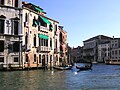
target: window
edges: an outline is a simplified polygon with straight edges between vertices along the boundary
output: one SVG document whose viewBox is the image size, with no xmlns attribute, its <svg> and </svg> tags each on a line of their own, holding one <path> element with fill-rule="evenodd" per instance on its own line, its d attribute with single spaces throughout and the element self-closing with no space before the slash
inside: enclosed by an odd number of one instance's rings
<svg viewBox="0 0 120 90">
<path fill-rule="evenodd" d="M 18 62 L 18 57 L 14 57 L 14 62 Z"/>
<path fill-rule="evenodd" d="M 60 31 L 60 42 L 62 42 L 62 33 Z"/>
<path fill-rule="evenodd" d="M 41 40 L 40 42 L 41 39 L 39 37 L 39 47 L 40 45 L 40 44 Z"/>
<path fill-rule="evenodd" d="M 48 40 L 47 39 L 43 39 L 44 41 L 44 46 L 48 46 Z"/>
<path fill-rule="evenodd" d="M 50 55 L 50 62 L 52 62 L 52 55 Z"/>
<path fill-rule="evenodd" d="M 115 50 L 115 55 L 117 55 L 117 50 Z"/>
<path fill-rule="evenodd" d="M 56 40 L 56 49 L 57 47 L 57 38 Z"/>
<path fill-rule="evenodd" d="M 36 54 L 34 54 L 34 62 L 36 62 Z"/>
<path fill-rule="evenodd" d="M 114 51 L 112 51 L 112 55 L 114 55 Z"/>
<path fill-rule="evenodd" d="M 114 47 L 114 44 L 112 44 L 112 47 Z"/>
<path fill-rule="evenodd" d="M 47 58 L 47 65 L 48 63 L 48 55 L 46 56 Z"/>
<path fill-rule="evenodd" d="M 4 34 L 4 20 L 1 20 L 0 18 L 0 34 Z"/>
<path fill-rule="evenodd" d="M 46 40 L 46 46 L 48 46 L 48 40 Z"/>
<path fill-rule="evenodd" d="M 39 55 L 39 63 L 41 63 L 41 55 Z"/>
<path fill-rule="evenodd" d="M 44 22 L 43 19 L 42 20 L 39 16 L 38 20 L 39 18 L 39 22 L 41 26 L 47 27 L 47 23 Z"/>
<path fill-rule="evenodd" d="M 0 41 L 0 52 L 3 52 L 4 50 L 4 41 Z"/>
<path fill-rule="evenodd" d="M 0 62 L 4 62 L 4 57 L 0 57 Z"/>
<path fill-rule="evenodd" d="M 44 46 L 46 46 L 46 40 L 44 39 L 43 38 L 44 42 Z"/>
<path fill-rule="evenodd" d="M 34 45 L 36 48 L 36 35 L 34 33 Z"/>
<path fill-rule="evenodd" d="M 43 41 L 45 40 L 41 39 L 41 46 L 45 45 L 44 44 Z"/>
<path fill-rule="evenodd" d="M 38 23 L 34 15 L 33 23 L 32 26 L 35 27 L 39 24 Z"/>
<path fill-rule="evenodd" d="M 25 49 L 27 49 L 28 39 L 28 35 L 26 31 L 25 40 Z"/>
<path fill-rule="evenodd" d="M 117 47 L 117 44 L 115 44 L 115 47 Z"/>
<path fill-rule="evenodd" d="M 25 56 L 26 59 L 26 62 L 28 62 L 28 54 L 26 54 L 26 58 Z"/>
<path fill-rule="evenodd" d="M 28 21 L 27 12 L 25 15 L 25 22 L 27 22 Z"/>
<path fill-rule="evenodd" d="M 15 7 L 18 7 L 18 0 L 15 0 Z"/>
<path fill-rule="evenodd" d="M 13 52 L 19 52 L 19 47 L 20 49 L 19 45 L 19 42 L 14 42 L 13 45 Z"/>
<path fill-rule="evenodd" d="M 14 21 L 14 35 L 18 35 L 18 21 Z"/>
<path fill-rule="evenodd" d="M 4 5 L 4 0 L 0 0 L 0 4 L 3 5 Z"/>
<path fill-rule="evenodd" d="M 57 31 L 57 25 L 55 25 L 55 31 Z"/>
<path fill-rule="evenodd" d="M 50 46 L 52 49 L 52 39 L 50 37 Z"/>
<path fill-rule="evenodd" d="M 52 25 L 50 24 L 49 26 L 49 30 L 52 31 L 53 29 Z"/>
</svg>

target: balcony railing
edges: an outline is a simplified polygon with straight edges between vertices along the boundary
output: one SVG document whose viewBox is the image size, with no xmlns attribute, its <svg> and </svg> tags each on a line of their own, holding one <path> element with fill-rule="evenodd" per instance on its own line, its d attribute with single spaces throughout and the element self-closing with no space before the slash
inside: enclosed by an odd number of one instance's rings
<svg viewBox="0 0 120 90">
<path fill-rule="evenodd" d="M 46 46 L 38 46 L 37 51 L 38 52 L 42 52 L 42 51 L 46 52 L 50 52 L 51 50 L 51 48 Z"/>
<path fill-rule="evenodd" d="M 48 31 L 50 30 L 46 27 L 42 26 L 40 26 L 40 30 L 44 31 Z"/>
</svg>

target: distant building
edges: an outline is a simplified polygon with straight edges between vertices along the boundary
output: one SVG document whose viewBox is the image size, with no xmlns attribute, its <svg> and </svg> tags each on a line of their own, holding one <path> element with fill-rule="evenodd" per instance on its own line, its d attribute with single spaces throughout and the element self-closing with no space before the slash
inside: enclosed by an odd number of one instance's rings
<svg viewBox="0 0 120 90">
<path fill-rule="evenodd" d="M 67 54 L 67 58 L 68 64 L 69 64 L 73 63 L 72 56 L 71 57 L 72 52 L 72 48 L 67 44 L 67 51 L 68 49 Z"/>
<path fill-rule="evenodd" d="M 96 61 L 103 63 L 105 63 L 105 61 L 110 59 L 110 41 L 106 41 L 108 42 L 100 43 L 98 46 L 98 60 Z"/>
<path fill-rule="evenodd" d="M 111 40 L 110 44 L 111 46 L 111 52 L 110 50 L 111 54 L 110 53 L 111 57 L 106 63 L 109 64 L 120 64 L 120 38 L 114 38 L 114 36 Z"/>
<path fill-rule="evenodd" d="M 73 62 L 83 62 L 83 47 L 77 46 L 79 47 L 74 48 L 74 46 L 71 51 L 71 58 Z"/>
<path fill-rule="evenodd" d="M 110 41 L 111 38 L 107 36 L 102 35 L 98 35 L 98 36 L 93 37 L 87 40 L 83 41 L 84 44 L 83 49 L 83 58 L 89 61 L 91 60 L 93 62 L 98 62 L 98 45 L 101 43 L 103 43 L 107 41 Z"/>
</svg>

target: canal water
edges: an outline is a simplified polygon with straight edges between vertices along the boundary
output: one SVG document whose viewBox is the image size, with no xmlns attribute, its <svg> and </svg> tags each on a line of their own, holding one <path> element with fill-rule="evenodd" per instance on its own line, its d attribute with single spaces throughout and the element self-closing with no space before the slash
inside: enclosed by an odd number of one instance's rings
<svg viewBox="0 0 120 90">
<path fill-rule="evenodd" d="M 118 65 L 112 65 L 98 64 L 94 64 L 93 67 L 93 69 L 88 71 L 79 71 L 74 67 L 73 66 L 72 70 L 65 71 L 49 70 L 39 70 L 21 71 L 16 71 L 4 72 L 0 72 L 0 90 L 120 90 L 120 66 Z"/>
</svg>

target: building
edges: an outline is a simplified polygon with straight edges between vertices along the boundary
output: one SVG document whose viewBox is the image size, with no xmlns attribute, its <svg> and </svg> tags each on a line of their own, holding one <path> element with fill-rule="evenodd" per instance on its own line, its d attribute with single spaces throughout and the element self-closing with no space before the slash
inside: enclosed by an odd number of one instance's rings
<svg viewBox="0 0 120 90">
<path fill-rule="evenodd" d="M 64 31 L 63 26 L 59 26 L 59 33 L 60 31 L 59 36 L 59 44 L 60 42 L 59 47 L 59 52 L 60 50 L 59 54 L 60 56 L 59 57 L 59 61 L 60 65 L 64 65 L 68 64 L 67 57 L 67 50 L 68 52 L 67 45 L 67 33 L 68 32 Z"/>
<path fill-rule="evenodd" d="M 111 49 L 110 52 L 110 56 L 111 56 L 109 60 L 106 61 L 107 64 L 120 64 L 120 38 L 115 38 L 113 37 L 110 42 Z"/>
<path fill-rule="evenodd" d="M 22 7 L 22 0 L 0 0 L 0 69 L 18 68 L 21 68 L 22 63 L 21 54 L 21 43 L 22 37 L 21 39 L 22 35 L 22 27 L 21 29 L 22 25 L 21 23 L 22 21 L 21 22 L 22 15 L 22 11 L 21 13 Z"/>
<path fill-rule="evenodd" d="M 57 24 L 53 27 L 55 27 L 54 34 L 54 39 L 55 37 L 54 42 L 54 60 L 53 65 L 55 66 L 59 66 L 59 62 L 60 52 L 59 54 L 60 50 L 60 47 L 59 49 L 60 44 L 59 39 L 60 33 L 59 26 L 57 26 Z"/>
<path fill-rule="evenodd" d="M 67 50 L 68 48 L 67 54 L 67 58 L 68 64 L 73 64 L 72 55 L 72 49 L 67 43 Z"/>
<path fill-rule="evenodd" d="M 83 62 L 83 54 L 82 56 L 83 52 L 83 47 L 77 46 L 79 47 L 74 48 L 74 46 L 71 51 L 71 58 L 73 62 Z"/>
<path fill-rule="evenodd" d="M 91 60 L 93 62 L 99 62 L 97 61 L 98 59 L 98 45 L 101 43 L 103 43 L 107 41 L 110 41 L 111 38 L 107 36 L 102 35 L 98 35 L 98 36 L 93 37 L 87 40 L 83 41 L 84 44 L 83 49 L 83 58 L 86 60 L 90 61 Z"/>
<path fill-rule="evenodd" d="M 108 60 L 110 59 L 110 41 L 106 41 L 108 42 L 100 43 L 98 46 L 98 60 L 96 61 L 103 63 L 104 63 Z"/>
<path fill-rule="evenodd" d="M 48 66 L 49 67 L 53 66 L 54 63 L 55 65 L 54 59 L 56 56 L 54 55 L 55 51 L 54 52 L 56 46 L 56 48 L 58 47 L 58 36 L 56 34 L 58 31 L 58 26 L 59 22 L 47 17 L 46 14 L 46 12 L 41 8 L 40 7 L 30 3 L 23 2 L 23 18 L 22 20 L 24 24 L 23 30 L 24 32 L 23 40 L 23 44 L 22 42 L 24 48 L 23 57 L 24 63 L 23 61 L 24 67 L 22 68 L 36 68 Z M 56 42 L 54 41 L 56 40 Z"/>
</svg>

